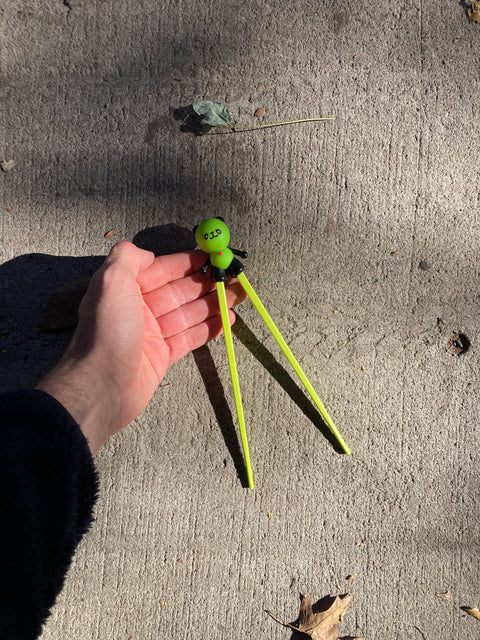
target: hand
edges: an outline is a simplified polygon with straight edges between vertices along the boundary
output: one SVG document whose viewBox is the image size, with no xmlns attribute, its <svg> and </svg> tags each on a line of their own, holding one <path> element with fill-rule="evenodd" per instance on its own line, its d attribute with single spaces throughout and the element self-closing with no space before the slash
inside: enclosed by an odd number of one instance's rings
<svg viewBox="0 0 480 640">
<path fill-rule="evenodd" d="M 91 451 L 95 453 L 109 437 L 128 424 L 144 410 L 170 365 L 192 350 L 221 334 L 222 328 L 214 282 L 198 273 L 205 261 L 205 254 L 199 250 L 158 257 L 127 242 L 121 242 L 113 247 L 102 266 L 93 277 L 79 310 L 79 323 L 71 342 L 60 362 L 37 386 L 59 400 L 76 420 L 88 440 Z M 238 282 L 227 285 L 227 301 L 230 308 L 247 297 Z M 230 309 L 230 322 L 234 323 L 235 315 Z"/>
</svg>

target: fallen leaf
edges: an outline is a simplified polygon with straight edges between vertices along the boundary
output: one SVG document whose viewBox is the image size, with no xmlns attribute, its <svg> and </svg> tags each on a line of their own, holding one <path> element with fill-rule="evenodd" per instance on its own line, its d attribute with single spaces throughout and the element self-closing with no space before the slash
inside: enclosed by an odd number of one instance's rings
<svg viewBox="0 0 480 640">
<path fill-rule="evenodd" d="M 443 599 L 448 600 L 451 598 L 451 594 L 450 590 L 446 591 L 448 592 L 442 593 L 439 592 L 435 594 L 437 597 Z"/>
<path fill-rule="evenodd" d="M 111 229 L 104 234 L 104 239 L 109 239 L 113 237 L 115 233 L 115 230 L 113 229 Z"/>
<path fill-rule="evenodd" d="M 322 599 L 316 606 L 321 609 L 314 614 L 313 610 L 311 596 L 307 595 L 302 598 L 299 617 L 298 626 L 300 631 L 310 636 L 314 640 L 336 640 L 338 637 L 337 625 L 342 622 L 343 616 L 353 596 L 336 596 L 333 601 L 331 597 Z"/>
<path fill-rule="evenodd" d="M 211 126 L 227 126 L 231 127 L 232 123 L 227 108 L 221 103 L 209 101 L 201 101 L 192 105 L 193 108 L 196 114 L 202 117 L 202 122 Z"/>
<path fill-rule="evenodd" d="M 259 82 L 256 89 L 258 93 L 264 89 L 264 84 L 263 82 Z"/>
<path fill-rule="evenodd" d="M 480 620 L 480 610 L 477 608 L 461 607 L 462 610 L 473 617 L 478 620 Z"/>
<path fill-rule="evenodd" d="M 473 23 L 480 23 L 480 0 L 473 0 L 472 4 L 471 2 L 471 7 L 467 9 L 467 14 L 470 22 Z"/>
<path fill-rule="evenodd" d="M 263 117 L 266 113 L 266 109 L 264 108 L 257 108 L 253 115 L 256 117 Z"/>
<path fill-rule="evenodd" d="M 287 623 L 270 611 L 266 612 L 275 617 L 288 627 L 307 635 L 314 640 L 364 640 L 361 638 L 350 636 L 339 638 L 338 633 L 337 625 L 342 622 L 344 614 L 353 596 L 348 594 L 341 596 L 328 596 L 322 599 L 312 606 L 311 595 L 303 596 L 302 598 L 297 626 Z"/>
<path fill-rule="evenodd" d="M 40 328 L 42 332 L 50 332 L 75 327 L 78 321 L 78 310 L 81 301 L 87 290 L 90 279 L 90 277 L 85 277 L 65 284 L 58 288 L 49 298 L 42 323 Z"/>
<path fill-rule="evenodd" d="M 8 172 L 12 170 L 15 166 L 16 162 L 12 159 L 8 161 L 4 160 L 0 162 L 0 166 L 1 168 L 4 172 Z"/>
</svg>

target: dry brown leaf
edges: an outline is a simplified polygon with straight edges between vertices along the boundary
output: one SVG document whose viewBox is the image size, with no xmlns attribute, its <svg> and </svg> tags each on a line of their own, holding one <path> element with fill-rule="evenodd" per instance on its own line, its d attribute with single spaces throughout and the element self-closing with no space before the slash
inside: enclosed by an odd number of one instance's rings
<svg viewBox="0 0 480 640">
<path fill-rule="evenodd" d="M 258 93 L 259 92 L 263 90 L 265 85 L 264 84 L 263 82 L 259 82 L 256 89 Z"/>
<path fill-rule="evenodd" d="M 472 4 L 471 2 L 471 7 L 467 9 L 467 14 L 470 22 L 473 23 L 480 23 L 480 0 L 473 0 Z"/>
<path fill-rule="evenodd" d="M 302 597 L 298 622 L 298 626 L 294 626 L 286 622 L 270 611 L 266 612 L 274 617 L 290 628 L 310 636 L 314 640 L 365 640 L 362 638 L 350 636 L 345 636 L 339 639 L 337 625 L 342 622 L 344 614 L 354 595 L 347 595 L 340 596 L 328 596 L 323 598 L 313 606 L 310 594 Z"/>
<path fill-rule="evenodd" d="M 477 608 L 461 607 L 465 612 L 473 617 L 478 620 L 480 620 L 480 610 Z"/>
<path fill-rule="evenodd" d="M 8 161 L 4 160 L 0 162 L 0 166 L 1 168 L 4 172 L 8 172 L 12 170 L 15 166 L 15 161 L 11 159 L 11 160 Z"/>
<path fill-rule="evenodd" d="M 104 234 L 104 239 L 109 239 L 113 237 L 115 233 L 115 229 L 112 228 Z"/>
<path fill-rule="evenodd" d="M 41 327 L 41 331 L 46 332 L 56 331 L 74 327 L 78 321 L 78 310 L 81 301 L 88 287 L 90 277 L 85 277 L 65 284 L 58 288 L 49 298 Z"/>
<path fill-rule="evenodd" d="M 336 596 L 331 603 L 332 598 L 325 598 L 316 606 L 321 609 L 314 613 L 313 611 L 311 597 L 308 595 L 302 598 L 299 617 L 298 627 L 300 631 L 310 636 L 314 640 L 338 640 L 338 634 L 337 625 L 342 622 L 343 616 L 353 596 L 349 595 L 343 596 Z"/>
<path fill-rule="evenodd" d="M 264 108 L 257 108 L 254 114 L 255 117 L 263 117 L 266 113 L 266 109 Z"/>
<path fill-rule="evenodd" d="M 439 598 L 443 599 L 448 600 L 451 598 L 451 594 L 450 590 L 446 590 L 448 591 L 444 593 L 437 592 L 435 595 Z"/>
</svg>

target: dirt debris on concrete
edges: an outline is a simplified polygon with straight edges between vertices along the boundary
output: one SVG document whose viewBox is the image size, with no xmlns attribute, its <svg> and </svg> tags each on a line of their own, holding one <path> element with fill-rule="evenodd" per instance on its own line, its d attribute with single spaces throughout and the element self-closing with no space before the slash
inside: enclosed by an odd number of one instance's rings
<svg viewBox="0 0 480 640">
<path fill-rule="evenodd" d="M 446 344 L 446 350 L 453 355 L 459 355 L 466 352 L 470 346 L 470 342 L 468 338 L 463 334 L 453 332 L 449 337 Z"/>
</svg>

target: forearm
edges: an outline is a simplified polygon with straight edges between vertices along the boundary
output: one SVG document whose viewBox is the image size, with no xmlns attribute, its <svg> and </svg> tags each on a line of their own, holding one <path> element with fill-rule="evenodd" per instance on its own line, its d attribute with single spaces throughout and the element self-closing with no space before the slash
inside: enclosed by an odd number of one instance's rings
<svg viewBox="0 0 480 640">
<path fill-rule="evenodd" d="M 34 390 L 14 392 L 0 396 L 0 602 L 1 636 L 18 640 L 32 640 L 37 637 L 55 599 L 61 589 L 76 546 L 90 525 L 98 488 L 98 482 L 91 455 L 84 437 L 72 417 L 55 399 L 46 394 Z"/>
</svg>

